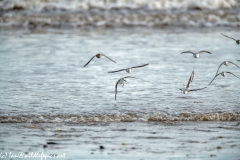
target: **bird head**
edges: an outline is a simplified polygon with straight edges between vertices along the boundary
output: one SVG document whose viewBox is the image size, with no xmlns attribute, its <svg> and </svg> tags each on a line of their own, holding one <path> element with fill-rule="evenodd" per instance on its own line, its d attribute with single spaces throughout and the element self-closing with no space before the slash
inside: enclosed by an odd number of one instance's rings
<svg viewBox="0 0 240 160">
<path fill-rule="evenodd" d="M 198 58 L 199 56 L 199 54 L 197 53 L 192 55 L 195 57 L 193 58 Z"/>
<path fill-rule="evenodd" d="M 126 71 L 126 72 L 131 73 L 131 68 L 128 68 Z"/>
<path fill-rule="evenodd" d="M 99 52 L 96 56 L 97 58 L 101 58 L 102 54 L 100 53 Z"/>
<path fill-rule="evenodd" d="M 226 72 L 222 72 L 221 74 L 224 78 L 226 76 Z"/>
<path fill-rule="evenodd" d="M 225 60 L 224 65 L 228 66 L 228 63 L 230 62 L 226 61 Z"/>
</svg>

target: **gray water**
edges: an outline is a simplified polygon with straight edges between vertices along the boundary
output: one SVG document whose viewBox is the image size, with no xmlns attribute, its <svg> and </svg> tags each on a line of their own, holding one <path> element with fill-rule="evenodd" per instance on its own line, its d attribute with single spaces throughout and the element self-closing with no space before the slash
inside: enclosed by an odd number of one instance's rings
<svg viewBox="0 0 240 160">
<path fill-rule="evenodd" d="M 168 160 L 175 159 L 203 159 L 226 160 L 224 159 L 234 160 L 239 159 L 240 141 L 239 142 L 240 135 L 239 134 L 240 126 L 234 122 L 193 122 L 141 123 L 136 122 L 132 123 L 107 123 L 86 125 L 67 123 L 21 123 L 1 124 L 1 128 L 0 132 L 1 136 L 1 156 L 6 156 L 5 159 L 9 159 L 10 155 L 17 155 L 19 154 L 27 157 L 23 159 L 40 159 L 42 158 L 32 158 L 31 155 L 38 154 L 63 156 L 59 159 L 69 160 L 76 159 L 117 159 L 121 160 L 126 159 L 164 159 Z M 22 159 L 17 157 L 11 159 Z M 101 145 L 105 149 L 100 149 Z"/>
<path fill-rule="evenodd" d="M 239 34 L 239 29 L 227 28 L 210 29 L 170 28 L 165 29 L 153 28 L 113 28 L 109 29 L 99 28 L 82 28 L 69 30 L 59 29 L 43 29 L 31 30 L 27 29 L 15 30 L 0 30 L 0 122 L 65 122 L 82 123 L 103 122 L 164 121 L 168 120 L 181 121 L 211 121 L 224 120 L 231 121 L 240 119 L 240 80 L 229 74 L 225 77 L 218 76 L 212 84 L 206 89 L 188 93 L 184 95 L 179 89 L 187 84 L 191 72 L 195 71 L 195 77 L 189 88 L 193 89 L 205 87 L 214 77 L 219 66 L 223 61 L 228 60 L 240 65 L 236 60 L 240 59 L 239 53 L 239 46 L 232 40 L 222 36 L 221 32 L 237 39 Z M 124 87 L 118 86 L 117 101 L 114 100 L 116 83 L 120 78 L 131 75 L 140 79 L 127 79 Z M 133 69 L 132 73 L 121 72 L 111 73 L 106 72 L 143 64 L 150 63 L 147 67 Z M 117 62 L 113 63 L 104 57 L 100 59 L 94 58 L 89 65 L 83 68 L 84 64 L 97 53 L 103 53 Z M 229 71 L 240 77 L 240 69 L 231 64 L 227 67 L 223 65 L 219 71 Z M 197 60 L 190 54 L 180 54 L 188 50 L 195 52 L 202 50 L 208 50 L 214 54 L 202 53 Z"/>
</svg>

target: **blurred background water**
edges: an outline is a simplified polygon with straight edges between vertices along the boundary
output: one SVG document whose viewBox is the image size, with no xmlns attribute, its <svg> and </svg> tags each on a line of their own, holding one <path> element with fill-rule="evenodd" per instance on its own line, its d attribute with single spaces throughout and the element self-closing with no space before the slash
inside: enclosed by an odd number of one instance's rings
<svg viewBox="0 0 240 160">
<path fill-rule="evenodd" d="M 0 3 L 0 14 L 1 12 L 0 23 L 0 27 L 28 27 L 32 28 L 45 27 L 70 27 L 93 26 L 99 27 L 100 26 L 112 27 L 133 26 L 158 26 L 156 27 L 165 26 L 179 26 L 202 27 L 212 27 L 219 26 L 240 27 L 240 0 L 204 0 L 200 1 L 188 0 L 114 0 L 33 0 L 35 1 L 29 0 L 2 0 Z"/>
</svg>

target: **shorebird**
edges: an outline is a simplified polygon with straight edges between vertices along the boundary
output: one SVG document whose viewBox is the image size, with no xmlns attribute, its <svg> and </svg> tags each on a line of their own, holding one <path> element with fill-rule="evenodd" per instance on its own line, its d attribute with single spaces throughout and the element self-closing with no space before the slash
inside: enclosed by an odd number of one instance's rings
<svg viewBox="0 0 240 160">
<path fill-rule="evenodd" d="M 230 72 L 220 72 L 222 73 L 220 73 L 216 75 L 215 76 L 212 81 L 208 84 L 208 86 L 212 83 L 217 76 L 222 75 L 223 77 L 227 77 L 226 76 L 227 73 L 230 74 L 231 74 L 239 79 L 240 79 L 239 77 Z"/>
<path fill-rule="evenodd" d="M 117 91 L 117 87 L 120 83 L 121 84 L 123 88 L 124 85 L 124 82 L 128 82 L 124 79 L 127 78 L 134 78 L 138 79 L 136 77 L 126 76 L 127 77 L 120 78 L 117 82 L 115 88 L 115 99 L 116 101 Z"/>
<path fill-rule="evenodd" d="M 228 66 L 229 64 L 230 63 L 231 63 L 238 67 L 239 69 L 240 67 L 234 63 L 230 61 L 225 61 L 221 63 L 216 73 L 216 76 L 221 66 L 224 65 Z"/>
<path fill-rule="evenodd" d="M 116 63 L 116 62 L 105 55 L 103 54 L 97 54 L 91 58 L 83 67 L 87 66 L 92 60 L 94 57 L 101 58 L 103 56 L 104 56 L 113 62 Z"/>
<path fill-rule="evenodd" d="M 240 40 L 237 40 L 231 37 L 225 35 L 221 33 L 222 35 L 226 37 L 234 40 L 234 42 L 235 40 L 237 44 L 240 45 Z"/>
<path fill-rule="evenodd" d="M 189 79 L 187 86 L 184 86 L 186 87 L 179 90 L 183 91 L 184 94 L 186 94 L 191 91 L 195 91 L 207 88 L 207 87 L 202 88 L 198 89 L 189 90 L 188 87 L 189 89 L 190 84 L 193 80 L 194 76 L 194 71 L 192 71 L 192 72 Z"/>
<path fill-rule="evenodd" d="M 201 53 L 205 52 L 206 53 L 212 54 L 212 53 L 208 51 L 203 50 L 201 51 L 200 51 L 196 53 L 194 53 L 190 51 L 186 51 L 181 53 L 181 54 L 185 53 L 189 53 L 193 54 L 194 59 L 195 58 L 198 58 L 199 57 Z"/>
<path fill-rule="evenodd" d="M 149 64 L 143 64 L 145 65 L 130 67 L 132 68 L 123 69 L 115 71 L 110 71 L 107 73 L 113 73 L 121 71 L 126 70 L 126 72 L 130 73 L 131 72 L 133 68 L 137 68 L 147 66 Z"/>
</svg>

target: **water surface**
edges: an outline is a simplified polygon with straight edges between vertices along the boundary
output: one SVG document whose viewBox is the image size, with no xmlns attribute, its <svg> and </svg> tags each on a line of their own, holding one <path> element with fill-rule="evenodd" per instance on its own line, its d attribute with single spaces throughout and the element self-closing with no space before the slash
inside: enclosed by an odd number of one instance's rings
<svg viewBox="0 0 240 160">
<path fill-rule="evenodd" d="M 239 29 L 181 29 L 171 28 L 165 29 L 141 28 L 114 28 L 110 29 L 92 28 L 65 30 L 56 29 L 20 30 L 13 31 L 1 30 L 0 35 L 0 89 L 0 96 L 1 122 L 87 122 L 155 121 L 172 120 L 179 121 L 191 120 L 195 121 L 200 120 L 239 120 L 240 92 L 239 79 L 229 74 L 225 77 L 219 76 L 207 89 L 194 92 L 185 95 L 178 89 L 187 84 L 191 71 L 195 72 L 194 80 L 189 89 L 204 88 L 215 75 L 218 67 L 223 61 L 228 60 L 240 65 L 236 60 L 239 59 L 239 46 L 232 40 L 222 36 L 221 32 L 229 36 L 237 38 Z M 114 100 L 115 92 L 115 85 L 119 78 L 130 75 L 140 79 L 128 79 L 124 87 L 118 86 L 117 101 Z M 134 69 L 132 73 L 121 72 L 115 73 L 106 72 L 138 65 L 149 63 L 146 67 Z M 100 59 L 94 58 L 92 62 L 83 69 L 83 65 L 93 56 L 98 53 L 104 53 L 118 63 L 113 63 L 104 57 Z M 240 69 L 231 64 L 227 67 L 223 65 L 219 71 L 230 71 L 240 77 Z M 202 50 L 208 50 L 214 54 L 202 53 L 197 60 L 190 54 L 179 54 L 188 50 L 195 52 Z"/>
</svg>

